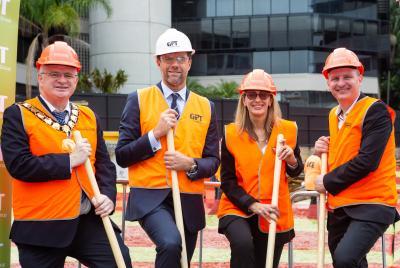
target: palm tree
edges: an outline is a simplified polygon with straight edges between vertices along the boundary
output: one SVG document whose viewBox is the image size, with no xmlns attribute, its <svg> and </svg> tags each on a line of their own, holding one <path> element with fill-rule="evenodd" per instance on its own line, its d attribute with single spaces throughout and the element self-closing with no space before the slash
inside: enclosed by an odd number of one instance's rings
<svg viewBox="0 0 400 268">
<path fill-rule="evenodd" d="M 72 37 L 76 37 L 79 33 L 80 29 L 80 13 L 97 5 L 102 7 L 106 12 L 108 17 L 110 17 L 112 12 L 111 6 L 108 0 L 25 0 L 21 0 L 20 7 L 20 12 L 22 19 L 30 21 L 31 26 L 39 32 L 34 38 L 30 45 L 26 61 L 27 67 L 26 96 L 27 98 L 31 98 L 31 77 L 35 56 L 39 49 L 39 37 L 41 37 L 41 47 L 42 49 L 48 45 L 50 37 L 49 34 L 50 30 L 55 30 L 59 32 L 64 33 Z"/>
<path fill-rule="evenodd" d="M 219 80 L 221 81 L 214 86 L 214 90 L 216 91 L 220 98 L 237 98 L 238 96 L 238 87 L 239 85 L 234 81 L 229 81 Z"/>
<path fill-rule="evenodd" d="M 119 69 L 116 74 L 115 76 L 110 73 L 106 70 L 105 71 L 104 69 L 102 73 L 96 68 L 90 73 L 92 83 L 94 84 L 96 88 L 100 90 L 104 93 L 116 93 L 126 82 L 128 77 L 124 70 Z"/>
</svg>

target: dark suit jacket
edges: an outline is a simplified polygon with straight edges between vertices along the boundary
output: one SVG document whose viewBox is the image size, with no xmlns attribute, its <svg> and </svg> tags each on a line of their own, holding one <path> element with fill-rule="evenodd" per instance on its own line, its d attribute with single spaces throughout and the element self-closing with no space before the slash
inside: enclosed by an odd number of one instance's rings
<svg viewBox="0 0 400 268">
<path fill-rule="evenodd" d="M 11 176 L 20 180 L 30 182 L 36 182 L 43 181 L 43 177 L 49 181 L 59 179 L 70 179 L 71 174 L 68 153 L 58 154 L 49 154 L 37 157 L 31 153 L 28 138 L 23 126 L 20 108 L 14 104 L 5 110 L 3 119 L 4 119 L 2 130 L 1 144 L 5 165 Z M 14 221 L 11 230 L 10 237 L 14 242 L 19 243 L 50 247 L 64 247 L 70 244 L 74 237 L 79 223 L 79 217 L 71 220 L 43 221 Z M 116 171 L 115 166 L 110 160 L 98 120 L 96 115 L 97 127 L 97 141 L 96 160 L 95 164 L 96 174 L 95 174 L 99 187 L 101 193 L 108 196 L 115 204 L 116 198 Z"/>
<path fill-rule="evenodd" d="M 384 151 L 392 130 L 392 124 L 390 116 L 384 103 L 379 101 L 371 106 L 367 112 L 363 123 L 361 144 L 359 153 L 356 157 L 326 174 L 323 181 L 325 187 L 328 192 L 334 195 L 339 193 L 356 182 L 362 179 L 371 172 L 377 169 L 381 160 Z M 389 207 L 383 205 L 367 204 L 342 207 L 346 214 L 354 219 L 370 221 L 387 224 L 391 224 L 400 218 L 395 208 Z M 366 97 L 362 93 L 359 99 Z"/>
<path fill-rule="evenodd" d="M 155 155 L 149 142 L 148 133 L 141 133 L 140 114 L 137 91 L 129 95 L 121 119 L 119 131 L 119 139 L 116 148 L 116 159 L 118 164 L 123 167 L 128 167 L 143 160 L 153 157 Z M 170 189 L 151 189 L 131 188 L 127 209 L 126 219 L 134 221 L 140 219 L 162 203 L 172 190 Z M 193 180 L 210 177 L 215 174 L 219 165 L 219 141 L 214 104 L 210 102 L 212 111 L 211 122 L 207 134 L 205 144 L 201 158 L 195 159 L 198 165 L 198 170 Z M 204 228 L 205 224 L 204 208 L 202 195 L 190 194 L 181 194 L 181 199 L 184 222 L 186 227 L 189 231 L 194 232 Z M 162 91 L 161 86 L 161 82 L 157 86 Z M 185 130 L 190 132 L 190 129 Z"/>
</svg>

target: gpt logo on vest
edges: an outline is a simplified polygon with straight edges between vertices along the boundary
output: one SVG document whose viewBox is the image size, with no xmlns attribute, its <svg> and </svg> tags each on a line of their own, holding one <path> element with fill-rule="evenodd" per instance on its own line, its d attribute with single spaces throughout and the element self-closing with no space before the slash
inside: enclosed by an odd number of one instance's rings
<svg viewBox="0 0 400 268">
<path fill-rule="evenodd" d="M 200 122 L 202 121 L 202 117 L 204 116 L 197 114 L 191 113 L 190 115 L 190 119 L 191 119 L 195 121 Z"/>
<path fill-rule="evenodd" d="M 5 15 L 4 16 L 6 15 L 7 3 L 8 3 L 12 0 L 0 0 L 1 8 L 1 15 Z"/>
<path fill-rule="evenodd" d="M 167 46 L 170 47 L 178 47 L 178 41 L 169 41 L 168 43 L 167 41 Z"/>
</svg>

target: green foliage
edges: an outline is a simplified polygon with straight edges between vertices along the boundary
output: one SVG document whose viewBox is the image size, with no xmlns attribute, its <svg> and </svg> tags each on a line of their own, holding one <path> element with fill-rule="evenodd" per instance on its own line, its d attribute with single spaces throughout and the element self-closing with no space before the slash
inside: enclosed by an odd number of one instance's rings
<svg viewBox="0 0 400 268">
<path fill-rule="evenodd" d="M 198 82 L 198 80 L 192 78 L 188 78 L 187 83 L 187 88 L 196 93 L 205 97 L 213 99 L 232 98 L 238 98 L 238 90 L 237 92 L 238 85 L 237 83 L 233 81 L 229 82 L 222 80 L 221 79 L 219 83 L 205 87 Z"/>
<path fill-rule="evenodd" d="M 78 82 L 77 86 L 76 91 L 82 93 L 87 93 L 92 92 L 92 89 L 93 85 L 90 79 L 90 75 L 88 74 L 83 73 L 79 73 L 78 78 L 79 79 Z"/>
<path fill-rule="evenodd" d="M 30 45 L 26 62 L 27 67 L 26 80 L 26 97 L 31 99 L 32 91 L 32 73 L 34 66 L 35 57 L 39 51 L 48 45 L 50 37 L 49 33 L 51 29 L 57 36 L 66 34 L 72 37 L 77 37 L 80 31 L 80 16 L 81 12 L 97 5 L 103 8 L 106 11 L 108 18 L 111 14 L 112 10 L 109 0 L 21 0 L 20 5 L 20 16 L 23 20 L 28 21 L 31 26 L 38 33 L 33 39 Z"/>
<path fill-rule="evenodd" d="M 77 89 L 80 92 L 91 92 L 93 87 L 94 86 L 103 93 L 117 93 L 120 88 L 127 82 L 128 77 L 124 70 L 118 70 L 115 76 L 111 73 L 104 69 L 102 73 L 96 67 L 89 75 L 85 74 L 80 74 Z"/>
<path fill-rule="evenodd" d="M 64 30 L 70 36 L 77 36 L 80 30 L 80 12 L 81 12 L 97 5 L 101 6 L 106 11 L 108 18 L 111 14 L 112 10 L 109 0 L 34 0 L 36 1 L 28 0 L 21 0 L 20 9 L 21 16 L 30 21 L 39 31 L 42 36 L 42 42 L 44 46 L 48 46 L 49 30 L 52 29 L 58 29 L 62 34 Z"/>
<path fill-rule="evenodd" d="M 390 31 L 391 53 L 391 60 L 390 65 L 382 73 L 380 79 L 380 83 L 381 97 L 385 102 L 389 99 L 388 103 L 392 108 L 396 109 L 400 109 L 400 43 L 400 8 L 398 3 L 394 0 L 390 0 Z M 387 96 L 388 88 L 389 86 L 389 96 Z"/>
</svg>

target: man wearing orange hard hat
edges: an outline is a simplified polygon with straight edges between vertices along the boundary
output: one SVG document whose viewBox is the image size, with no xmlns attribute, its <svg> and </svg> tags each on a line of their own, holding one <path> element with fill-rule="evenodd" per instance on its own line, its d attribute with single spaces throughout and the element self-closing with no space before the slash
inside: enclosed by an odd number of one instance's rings
<svg viewBox="0 0 400 268">
<path fill-rule="evenodd" d="M 368 267 L 366 256 L 379 237 L 384 233 L 388 226 L 398 220 L 399 216 L 396 210 L 397 197 L 395 175 L 396 165 L 394 131 L 394 115 L 393 110 L 381 101 L 363 94 L 360 90 L 363 78 L 364 68 L 355 53 L 345 48 L 336 48 L 327 58 L 322 73 L 327 81 L 328 88 L 339 104 L 331 110 L 329 116 L 329 136 L 322 136 L 315 142 L 315 154 L 328 153 L 328 173 L 317 177 L 315 183 L 315 189 L 321 193 L 327 192 L 328 221 L 327 223 L 329 248 L 332 256 L 334 267 Z"/>
<path fill-rule="evenodd" d="M 114 211 L 116 198 L 116 174 L 115 165 L 110 161 L 99 123 L 99 119 L 91 109 L 71 103 L 70 99 L 76 88 L 81 65 L 75 51 L 66 42 L 55 42 L 44 49 L 36 64 L 38 73 L 39 96 L 11 106 L 5 110 L 1 141 L 5 165 L 12 176 L 13 206 L 14 221 L 12 227 L 10 237 L 18 248 L 21 267 L 44 268 L 64 267 L 65 258 L 70 255 L 89 267 L 116 267 L 116 263 L 101 219 Z M 82 165 L 89 158 L 102 194 L 95 197 L 87 175 Z M 73 130 L 79 130 L 85 138 L 78 142 L 67 151 L 62 142 L 73 143 L 69 139 Z M 118 229 L 115 229 L 118 242 L 123 254 L 127 267 L 131 267 L 128 248 L 124 245 Z"/>
</svg>

